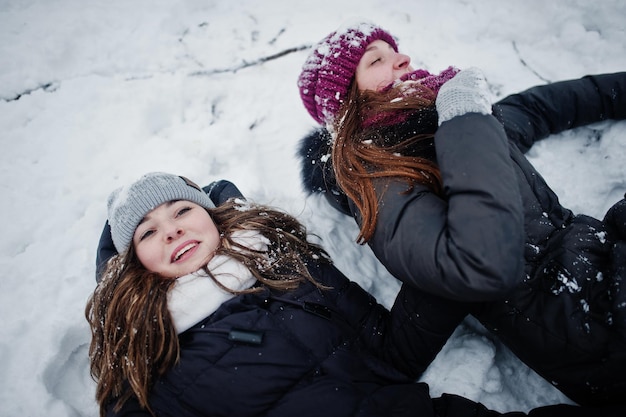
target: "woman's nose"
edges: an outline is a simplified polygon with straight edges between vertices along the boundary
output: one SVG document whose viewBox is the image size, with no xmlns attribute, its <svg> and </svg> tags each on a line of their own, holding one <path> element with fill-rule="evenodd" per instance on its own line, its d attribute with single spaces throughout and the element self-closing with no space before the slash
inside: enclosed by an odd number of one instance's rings
<svg viewBox="0 0 626 417">
<path fill-rule="evenodd" d="M 394 64 L 394 68 L 397 69 L 403 69 L 407 68 L 410 64 L 411 59 L 408 55 L 397 53 L 395 59 Z"/>
<path fill-rule="evenodd" d="M 184 234 L 184 230 L 180 227 L 176 225 L 171 225 L 167 230 L 165 234 L 166 239 L 169 241 L 175 240 L 177 238 L 183 235 Z"/>
</svg>

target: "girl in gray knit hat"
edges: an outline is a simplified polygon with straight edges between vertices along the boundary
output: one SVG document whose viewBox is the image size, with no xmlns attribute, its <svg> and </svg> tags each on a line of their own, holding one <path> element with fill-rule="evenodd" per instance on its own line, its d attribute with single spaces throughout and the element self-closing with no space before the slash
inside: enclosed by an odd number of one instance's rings
<svg viewBox="0 0 626 417">
<path fill-rule="evenodd" d="M 97 382 L 96 394 L 102 416 L 302 416 L 461 416 L 492 417 L 500 414 L 453 394 L 431 400 L 426 384 L 414 382 L 435 353 L 430 346 L 439 346 L 453 329 L 431 322 L 427 309 L 433 302 L 429 296 L 403 286 L 390 312 L 380 305 L 365 291 L 340 273 L 320 247 L 307 241 L 306 229 L 291 215 L 233 197 L 215 207 L 204 191 L 185 178 L 165 173 L 152 173 L 114 192 L 109 199 L 109 220 L 113 241 L 119 253 L 108 262 L 102 279 L 87 304 L 86 313 L 93 334 L 90 349 L 91 373 Z M 532 411 L 531 416 L 617 416 L 620 410 L 611 408 L 587 410 L 566 404 Z M 465 314 L 463 309 L 452 305 L 449 314 Z"/>
</svg>

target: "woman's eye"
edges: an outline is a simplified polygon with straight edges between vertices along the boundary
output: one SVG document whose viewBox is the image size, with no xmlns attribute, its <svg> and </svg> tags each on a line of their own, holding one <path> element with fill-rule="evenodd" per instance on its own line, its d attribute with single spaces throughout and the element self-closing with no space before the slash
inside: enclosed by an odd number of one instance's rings
<svg viewBox="0 0 626 417">
<path fill-rule="evenodd" d="M 139 240 L 141 241 L 147 238 L 153 234 L 154 232 L 154 230 L 148 230 L 146 231 L 140 235 L 140 239 Z"/>
<path fill-rule="evenodd" d="M 177 217 L 182 215 L 191 210 L 192 208 L 187 206 L 182 208 L 181 208 L 176 214 Z"/>
<path fill-rule="evenodd" d="M 381 61 L 381 58 L 379 58 L 375 59 L 374 61 L 372 61 L 371 65 L 377 64 L 376 63 Z"/>
</svg>

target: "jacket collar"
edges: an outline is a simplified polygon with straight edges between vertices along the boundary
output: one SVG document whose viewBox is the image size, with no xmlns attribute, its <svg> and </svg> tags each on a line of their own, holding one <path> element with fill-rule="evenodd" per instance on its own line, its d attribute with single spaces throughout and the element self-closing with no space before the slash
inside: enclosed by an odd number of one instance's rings
<svg viewBox="0 0 626 417">
<path fill-rule="evenodd" d="M 236 296 L 233 293 L 220 288 L 214 280 L 198 271 L 198 272 L 178 278 L 175 284 L 169 291 L 167 295 L 167 306 L 178 334 L 180 334 L 216 311 L 221 304 Z M 227 255 L 216 255 L 207 263 L 208 268 L 224 287 L 236 292 L 245 290 L 253 286 L 256 280 L 249 269 L 239 262 Z M 265 251 L 268 243 L 267 239 L 256 231 L 235 231 L 232 236 L 233 240 L 251 249 Z"/>
</svg>

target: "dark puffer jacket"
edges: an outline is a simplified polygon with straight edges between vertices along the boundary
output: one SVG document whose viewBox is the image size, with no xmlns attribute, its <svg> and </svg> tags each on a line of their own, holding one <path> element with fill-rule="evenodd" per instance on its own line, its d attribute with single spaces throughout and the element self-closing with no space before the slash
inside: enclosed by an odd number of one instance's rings
<svg viewBox="0 0 626 417">
<path fill-rule="evenodd" d="M 157 381 L 150 394 L 150 405 L 159 417 L 218 416 L 317 417 L 321 416 L 434 417 L 492 417 L 501 415 L 474 402 L 452 394 L 431 400 L 426 383 L 413 383 L 413 379 L 391 366 L 392 361 L 398 363 L 408 353 L 421 350 L 421 340 L 416 336 L 414 319 L 419 321 L 419 309 L 429 301 L 418 296 L 416 291 L 403 287 L 391 312 L 387 311 L 355 283 L 348 281 L 334 266 L 318 265 L 311 268 L 312 275 L 334 289 L 322 292 L 308 283 L 289 293 L 269 293 L 239 296 L 223 304 L 216 312 L 181 335 L 181 357 L 178 365 Z M 583 408 L 565 405 L 537 408 L 529 414 L 536 417 L 579 416 L 621 416 L 626 408 Z M 118 414 L 109 410 L 108 416 L 148 416 L 132 398 Z M 413 373 L 409 360 L 402 365 L 409 373 Z M 510 417 L 526 415 L 522 413 L 506 413 Z"/>
<path fill-rule="evenodd" d="M 180 335 L 181 353 L 179 364 L 156 383 L 150 395 L 150 405 L 158 416 L 345 416 L 412 415 L 417 409 L 434 416 L 426 385 L 413 383 L 413 379 L 392 367 L 390 357 L 402 357 L 395 347 L 407 347 L 419 340 L 406 326 L 413 326 L 409 319 L 414 312 L 404 310 L 420 303 L 405 292 L 400 296 L 396 309 L 390 314 L 362 289 L 348 280 L 333 266 L 317 265 L 310 268 L 313 276 L 334 289 L 322 292 L 309 283 L 292 292 L 252 294 L 239 296 L 225 303 L 212 315 Z M 126 408 L 131 410 L 137 404 L 131 403 Z"/>
<path fill-rule="evenodd" d="M 564 130 L 603 120 L 626 118 L 626 73 L 595 76 L 538 87 L 508 97 L 493 106 L 493 116 L 468 114 L 443 123 L 435 135 L 436 157 L 442 173 L 446 199 L 442 200 L 425 187 L 417 186 L 406 194 L 406 183 L 397 179 L 375 180 L 376 193 L 384 198 L 379 206 L 378 226 L 369 244 L 375 254 L 394 276 L 415 287 L 454 300 L 477 302 L 476 317 L 507 344 L 521 359 L 578 403 L 623 403 L 626 390 L 626 319 L 626 289 L 621 289 L 626 264 L 623 234 L 619 232 L 626 221 L 626 204 L 620 201 L 612 211 L 611 222 L 603 222 L 584 215 L 575 216 L 560 204 L 557 197 L 523 154 L 536 141 Z M 303 162 L 303 181 L 310 192 L 324 192 L 333 206 L 359 220 L 359 213 L 334 182 L 330 164 L 321 163 L 330 146 L 327 132 L 318 129 L 302 142 L 300 152 Z M 396 127 L 396 134 L 435 131 L 433 125 L 422 126 L 410 123 Z M 502 125 L 509 140 L 508 145 L 503 142 Z"/>
<path fill-rule="evenodd" d="M 452 302 L 403 286 L 390 313 L 355 283 L 348 280 L 332 264 L 309 264 L 312 276 L 332 289 L 321 290 L 308 283 L 291 292 L 268 291 L 238 296 L 223 304 L 214 313 L 180 335 L 181 354 L 179 363 L 156 382 L 148 400 L 157 416 L 274 416 L 278 417 L 333 416 L 406 416 L 491 417 L 501 415 L 469 400 L 453 395 L 430 399 L 427 384 L 413 382 L 452 332 L 468 307 L 461 303 Z M 559 416 L 621 416 L 624 408 L 583 408 L 563 405 L 534 409 L 529 415 L 538 417 Z M 135 398 L 131 398 L 118 413 L 113 411 L 113 401 L 109 406 L 107 416 L 145 417 L 150 414 L 141 408 Z M 225 200 L 223 192 L 236 197 L 237 191 L 232 184 L 222 181 L 207 189 L 216 205 Z M 434 305 L 438 308 L 447 304 L 447 315 L 439 317 L 428 312 Z M 109 244 L 105 229 L 99 253 Z M 522 413 L 507 413 L 510 417 L 526 415 Z"/>
</svg>

